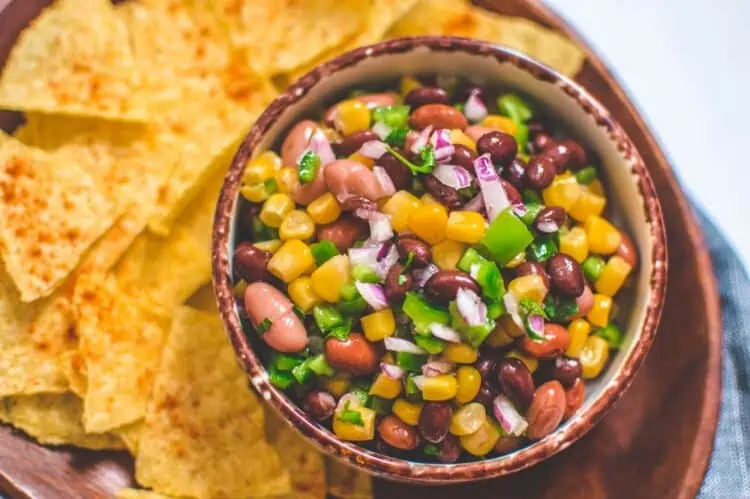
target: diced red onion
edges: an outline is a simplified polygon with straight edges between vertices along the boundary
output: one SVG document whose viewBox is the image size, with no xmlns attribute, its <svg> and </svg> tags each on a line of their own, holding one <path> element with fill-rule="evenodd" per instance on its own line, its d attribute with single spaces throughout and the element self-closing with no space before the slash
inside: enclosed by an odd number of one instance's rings
<svg viewBox="0 0 750 499">
<path fill-rule="evenodd" d="M 516 325 L 522 328 L 523 326 L 523 322 L 520 315 L 519 308 L 519 303 L 517 298 L 513 292 L 509 291 L 503 296 L 503 301 L 506 311 L 511 317 Z"/>
<path fill-rule="evenodd" d="M 360 207 L 353 211 L 354 216 L 363 220 L 369 221 L 377 211 L 370 207 Z"/>
<path fill-rule="evenodd" d="M 418 375 L 411 378 L 417 388 L 421 391 L 423 390 L 425 381 L 426 380 L 426 376 L 422 375 Z"/>
<path fill-rule="evenodd" d="M 359 152 L 364 156 L 376 160 L 383 156 L 387 151 L 386 144 L 380 141 L 375 140 L 371 140 L 366 142 L 361 146 Z"/>
<path fill-rule="evenodd" d="M 415 344 L 407 340 L 400 338 L 393 337 L 385 338 L 384 343 L 385 348 L 390 351 L 410 353 L 419 355 L 423 355 L 427 353 L 427 352 Z"/>
<path fill-rule="evenodd" d="M 533 333 L 543 336 L 544 332 L 544 327 L 545 323 L 544 318 L 540 315 L 536 314 L 532 314 L 527 317 L 529 327 Z"/>
<path fill-rule="evenodd" d="M 412 153 L 419 154 L 425 147 L 428 144 L 433 128 L 432 124 L 421 131 L 412 144 L 410 149 Z"/>
<path fill-rule="evenodd" d="M 463 209 L 468 211 L 481 212 L 484 207 L 484 203 L 483 198 L 481 193 L 470 200 L 464 205 Z"/>
<path fill-rule="evenodd" d="M 433 264 L 429 264 L 421 269 L 416 269 L 412 271 L 412 275 L 414 279 L 414 284 L 419 288 L 423 287 L 430 277 L 439 271 L 439 268 Z"/>
<path fill-rule="evenodd" d="M 434 323 L 429 326 L 430 333 L 437 338 L 450 342 L 455 343 L 461 343 L 462 340 L 460 334 L 454 329 L 448 326 L 442 324 Z"/>
<path fill-rule="evenodd" d="M 440 164 L 433 170 L 432 175 L 443 184 L 453 188 L 454 189 L 460 189 L 468 187 L 471 185 L 471 174 L 464 168 L 458 165 Z"/>
<path fill-rule="evenodd" d="M 454 365 L 449 362 L 441 360 L 431 360 L 422 366 L 422 371 L 423 375 L 430 377 L 431 376 L 436 376 L 449 373 L 453 371 Z"/>
<path fill-rule="evenodd" d="M 370 237 L 373 241 L 382 242 L 387 241 L 393 237 L 394 235 L 388 215 L 375 211 L 370 214 L 368 219 L 370 228 Z"/>
<path fill-rule="evenodd" d="M 538 222 L 534 225 L 540 232 L 547 233 L 552 233 L 556 232 L 561 228 L 556 221 L 550 220 L 546 220 Z"/>
<path fill-rule="evenodd" d="M 488 115 L 488 109 L 480 97 L 478 91 L 474 90 L 470 94 L 464 106 L 464 114 L 468 120 L 474 123 L 481 121 Z"/>
<path fill-rule="evenodd" d="M 486 305 L 475 292 L 467 288 L 459 288 L 456 297 L 456 304 L 459 312 L 466 323 L 470 326 L 477 326 L 482 325 L 486 322 L 487 316 L 487 309 Z"/>
<path fill-rule="evenodd" d="M 381 362 L 380 365 L 381 371 L 387 376 L 393 379 L 397 380 L 401 379 L 405 376 L 406 372 L 404 369 L 399 366 L 392 364 Z"/>
<path fill-rule="evenodd" d="M 325 135 L 321 130 L 317 130 L 310 139 L 309 150 L 315 153 L 319 157 L 321 162 L 320 165 L 323 166 L 333 162 L 336 158 L 330 143 Z"/>
<path fill-rule="evenodd" d="M 355 286 L 357 290 L 365 301 L 375 310 L 378 311 L 388 307 L 388 303 L 383 288 L 379 284 L 356 281 Z"/>
<path fill-rule="evenodd" d="M 385 140 L 388 137 L 392 130 L 389 126 L 384 123 L 379 121 L 372 127 L 372 131 L 379 136 L 381 140 Z"/>
<path fill-rule="evenodd" d="M 347 405 L 350 409 L 360 407 L 363 405 L 362 404 L 359 398 L 355 393 L 350 392 L 343 395 L 339 400 L 334 413 L 338 414 L 347 408 Z"/>
<path fill-rule="evenodd" d="M 390 196 L 395 194 L 396 190 L 395 186 L 391 178 L 383 167 L 379 166 L 373 166 L 373 173 L 381 188 L 381 193 L 383 197 Z"/>
<path fill-rule="evenodd" d="M 348 250 L 349 259 L 352 266 L 357 265 L 363 265 L 372 270 L 375 271 L 378 265 L 377 257 L 380 247 L 381 246 L 373 247 L 352 248 Z"/>
<path fill-rule="evenodd" d="M 377 260 L 380 261 L 386 257 L 390 251 L 392 247 L 393 243 L 392 241 L 388 241 L 388 242 L 383 243 L 380 247 L 377 254 Z"/>
<path fill-rule="evenodd" d="M 491 161 L 489 154 L 483 154 L 474 161 L 474 169 L 479 182 L 485 206 L 486 206 L 489 220 L 491 221 L 504 210 L 510 206 L 510 202 Z"/>
<path fill-rule="evenodd" d="M 430 139 L 430 143 L 433 145 L 435 158 L 438 162 L 446 160 L 451 158 L 455 152 L 455 148 L 450 139 L 450 130 L 446 129 L 439 129 L 434 131 Z"/>
<path fill-rule="evenodd" d="M 374 270 L 377 275 L 384 281 L 392 267 L 398 262 L 399 256 L 398 252 L 394 245 L 387 242 L 383 246 L 388 245 L 388 250 L 382 258 L 378 258 L 377 264 Z"/>
<path fill-rule="evenodd" d="M 505 432 L 511 435 L 520 436 L 524 434 L 528 426 L 527 422 L 521 415 L 507 396 L 503 395 L 498 395 L 493 402 L 493 412 L 497 420 Z"/>
<path fill-rule="evenodd" d="M 519 201 L 514 201 L 516 202 L 511 202 L 511 207 L 513 211 L 517 216 L 521 217 L 525 215 L 528 211 L 527 207 L 521 202 Z"/>
</svg>

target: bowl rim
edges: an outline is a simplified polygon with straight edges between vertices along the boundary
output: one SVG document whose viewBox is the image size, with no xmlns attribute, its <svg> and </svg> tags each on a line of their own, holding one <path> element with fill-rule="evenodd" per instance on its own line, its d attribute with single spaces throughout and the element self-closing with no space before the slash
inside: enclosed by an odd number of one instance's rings
<svg viewBox="0 0 750 499">
<path fill-rule="evenodd" d="M 393 39 L 353 50 L 321 64 L 309 72 L 283 92 L 269 105 L 250 129 L 233 158 L 221 189 L 216 210 L 212 235 L 212 268 L 213 286 L 220 313 L 241 366 L 247 373 L 252 386 L 277 413 L 327 454 L 377 476 L 404 482 L 432 484 L 457 483 L 503 476 L 529 467 L 565 449 L 589 431 L 620 398 L 632 382 L 654 339 L 666 296 L 667 266 L 667 247 L 665 227 L 661 208 L 653 182 L 635 145 L 605 107 L 578 84 L 541 63 L 510 49 L 488 42 L 465 38 L 440 36 L 425 36 Z M 462 52 L 471 55 L 490 56 L 498 63 L 508 63 L 538 79 L 556 84 L 586 113 L 592 115 L 632 166 L 631 171 L 636 179 L 636 186 L 644 202 L 643 209 L 653 245 L 651 273 L 648 277 L 651 296 L 645 306 L 646 312 L 639 340 L 628 351 L 618 374 L 610 380 L 590 406 L 576 418 L 544 438 L 514 453 L 482 461 L 450 464 L 424 463 L 393 457 L 360 447 L 357 443 L 340 440 L 330 431 L 309 418 L 305 412 L 269 382 L 268 373 L 247 339 L 236 312 L 231 279 L 232 273 L 229 246 L 235 203 L 238 197 L 242 170 L 257 145 L 286 109 L 300 100 L 327 76 L 355 65 L 369 58 L 408 52 L 418 48 L 425 48 L 432 52 Z"/>
</svg>

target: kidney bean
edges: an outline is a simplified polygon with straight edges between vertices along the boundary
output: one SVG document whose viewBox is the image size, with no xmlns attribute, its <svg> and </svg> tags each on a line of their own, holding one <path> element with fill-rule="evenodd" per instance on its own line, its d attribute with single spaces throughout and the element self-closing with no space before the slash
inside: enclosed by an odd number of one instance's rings
<svg viewBox="0 0 750 499">
<path fill-rule="evenodd" d="M 518 151 L 517 143 L 514 137 L 506 133 L 498 131 L 492 131 L 483 135 L 476 143 L 478 154 L 490 154 L 493 163 L 500 166 L 507 166 L 515 158 Z"/>
<path fill-rule="evenodd" d="M 617 249 L 615 254 L 625 260 L 633 268 L 637 267 L 638 261 L 638 252 L 631 238 L 623 232 L 621 232 L 621 242 Z"/>
<path fill-rule="evenodd" d="M 582 369 L 581 363 L 576 359 L 562 356 L 555 359 L 552 370 L 552 377 L 557 380 L 566 388 L 570 388 L 577 378 L 581 377 Z"/>
<path fill-rule="evenodd" d="M 511 183 L 504 179 L 499 179 L 502 185 L 508 199 L 511 203 L 520 203 L 522 200 L 521 194 L 519 192 Z"/>
<path fill-rule="evenodd" d="M 303 409 L 317 421 L 324 421 L 331 417 L 336 407 L 336 401 L 332 394 L 321 390 L 311 390 L 306 396 L 303 405 Z"/>
<path fill-rule="evenodd" d="M 585 317 L 592 308 L 593 308 L 594 302 L 593 294 L 588 284 L 584 285 L 584 290 L 581 295 L 576 298 L 576 303 L 578 306 L 579 312 L 570 317 L 570 320 Z"/>
<path fill-rule="evenodd" d="M 562 253 L 558 253 L 550 258 L 547 263 L 547 271 L 549 275 L 553 290 L 563 296 L 572 298 L 576 298 L 582 294 L 585 286 L 585 278 L 578 262 L 571 257 Z"/>
<path fill-rule="evenodd" d="M 434 198 L 450 210 L 456 210 L 460 209 L 462 205 L 460 196 L 457 190 L 440 182 L 437 178 L 432 175 L 426 175 L 421 177 L 425 188 Z"/>
<path fill-rule="evenodd" d="M 401 235 L 396 243 L 400 258 L 405 262 L 410 252 L 413 255 L 411 267 L 420 268 L 430 264 L 432 260 L 430 248 L 427 244 L 413 236 Z"/>
<path fill-rule="evenodd" d="M 483 126 L 479 125 L 472 125 L 464 130 L 465 134 L 476 143 L 479 141 L 482 136 L 486 134 L 497 130 L 498 129 Z"/>
<path fill-rule="evenodd" d="M 517 267 L 515 275 L 517 277 L 521 277 L 529 275 L 537 275 L 543 278 L 545 287 L 549 290 L 550 288 L 550 283 L 549 276 L 546 271 L 543 265 L 537 262 L 532 262 L 528 261 L 524 262 Z"/>
<path fill-rule="evenodd" d="M 365 237 L 369 230 L 367 222 L 346 214 L 330 224 L 318 226 L 316 232 L 317 239 L 320 241 L 326 239 L 331 241 L 337 248 L 342 253 L 351 248 L 355 241 Z"/>
<path fill-rule="evenodd" d="M 581 378 L 577 378 L 571 387 L 565 390 L 566 407 L 563 417 L 566 421 L 568 419 L 582 406 L 585 399 L 585 383 Z"/>
<path fill-rule="evenodd" d="M 420 130 L 432 125 L 435 129 L 445 128 L 450 129 L 464 129 L 468 126 L 468 122 L 464 115 L 454 107 L 444 104 L 428 104 L 420 107 L 411 113 L 410 118 L 410 123 L 413 128 Z"/>
<path fill-rule="evenodd" d="M 348 156 L 359 150 L 364 143 L 375 140 L 380 140 L 380 137 L 376 133 L 368 129 L 354 132 L 343 138 L 340 142 L 335 145 L 337 155 L 342 156 Z"/>
<path fill-rule="evenodd" d="M 495 372 L 496 364 L 495 360 L 491 358 L 487 357 L 483 357 L 475 362 L 474 366 L 480 374 L 483 381 L 491 379 Z"/>
<path fill-rule="evenodd" d="M 530 188 L 540 190 L 549 186 L 552 182 L 556 173 L 556 165 L 553 160 L 546 156 L 538 155 L 531 158 L 524 172 L 524 185 Z"/>
<path fill-rule="evenodd" d="M 558 231 L 564 224 L 566 217 L 566 212 L 562 207 L 556 206 L 549 206 L 542 209 L 537 215 L 534 221 L 534 226 L 538 231 L 546 233 L 553 233 Z"/>
<path fill-rule="evenodd" d="M 418 428 L 420 433 L 425 440 L 432 443 L 439 443 L 448 435 L 453 411 L 451 405 L 446 402 L 426 402 L 421 411 L 418 423 Z"/>
<path fill-rule="evenodd" d="M 466 169 L 470 172 L 474 172 L 474 167 L 473 163 L 477 156 L 476 153 L 463 144 L 454 144 L 454 153 L 449 163 L 460 166 Z"/>
<path fill-rule="evenodd" d="M 498 362 L 497 369 L 497 375 L 498 383 L 503 393 L 507 395 L 515 404 L 524 409 L 531 403 L 534 393 L 534 383 L 531 373 L 524 363 L 518 359 L 514 358 L 504 358 Z"/>
<path fill-rule="evenodd" d="M 552 433 L 559 425 L 562 420 L 566 404 L 565 392 L 561 384 L 557 381 L 553 380 L 545 383 L 536 389 L 532 402 L 526 414 L 526 418 L 529 425 L 526 432 L 527 437 L 533 440 L 538 440 Z"/>
<path fill-rule="evenodd" d="M 404 266 L 398 263 L 397 263 L 392 266 L 387 275 L 384 285 L 384 292 L 389 302 L 399 302 L 404 299 L 405 294 L 411 287 L 413 280 L 411 274 L 404 272 Z"/>
<path fill-rule="evenodd" d="M 455 463 L 460 458 L 462 451 L 459 438 L 449 433 L 438 445 L 438 453 L 437 460 L 444 464 Z"/>
<path fill-rule="evenodd" d="M 386 192 L 371 169 L 356 161 L 347 159 L 338 159 L 325 166 L 325 184 L 332 193 L 339 199 L 344 199 L 350 195 L 361 196 L 371 200 L 376 201 L 386 195 Z"/>
<path fill-rule="evenodd" d="M 383 167 L 392 180 L 396 190 L 402 190 L 407 189 L 411 184 L 412 176 L 408 167 L 406 166 L 391 153 L 386 153 L 376 161 L 376 164 Z"/>
<path fill-rule="evenodd" d="M 424 286 L 424 290 L 428 297 L 442 303 L 446 303 L 456 298 L 456 294 L 460 288 L 467 288 L 479 294 L 479 287 L 476 281 L 469 275 L 460 271 L 444 270 L 440 270 L 428 279 Z"/>
<path fill-rule="evenodd" d="M 516 450 L 521 447 L 523 443 L 523 439 L 520 437 L 516 437 L 509 435 L 501 435 L 495 445 L 494 450 L 500 454 L 507 454 Z"/>
<path fill-rule="evenodd" d="M 551 323 L 545 323 L 543 334 L 546 340 L 534 340 L 527 336 L 522 337 L 520 344 L 520 348 L 526 353 L 534 357 L 541 359 L 551 359 L 561 355 L 567 350 L 570 340 L 568 331 L 563 327 L 557 324 Z"/>
<path fill-rule="evenodd" d="M 527 166 L 526 162 L 521 157 L 516 157 L 502 172 L 503 176 L 511 185 L 517 189 L 522 189 L 524 186 L 524 173 Z"/>
<path fill-rule="evenodd" d="M 339 204 L 342 211 L 349 212 L 353 212 L 361 209 L 368 212 L 373 211 L 377 211 L 378 208 L 377 203 L 361 196 L 349 196 Z"/>
<path fill-rule="evenodd" d="M 247 282 L 263 281 L 269 279 L 269 275 L 267 269 L 268 262 L 272 256 L 270 252 L 257 248 L 248 242 L 242 242 L 236 247 L 233 257 L 233 267 L 238 274 Z"/>
<path fill-rule="evenodd" d="M 586 160 L 586 155 L 584 150 L 577 142 L 567 139 L 559 142 L 555 141 L 546 145 L 543 150 L 543 154 L 553 160 L 556 166 L 557 172 L 560 173 L 567 169 L 571 169 L 575 170 L 585 166 Z"/>
<path fill-rule="evenodd" d="M 292 194 L 293 200 L 297 203 L 306 206 L 325 193 L 327 184 L 326 181 L 327 170 L 330 164 L 320 167 L 315 177 L 311 182 L 304 184 L 298 184 Z"/>
<path fill-rule="evenodd" d="M 327 340 L 325 346 L 325 356 L 327 361 L 331 367 L 338 371 L 343 371 L 351 374 L 355 376 L 362 376 L 371 374 L 378 368 L 378 353 L 374 345 L 367 341 L 360 332 L 350 333 L 346 340 L 341 340 L 332 337 Z"/>
<path fill-rule="evenodd" d="M 404 103 L 415 109 L 424 105 L 431 104 L 449 104 L 449 94 L 444 90 L 437 87 L 420 87 L 412 90 L 405 96 Z"/>
<path fill-rule="evenodd" d="M 387 415 L 382 419 L 377 428 L 380 438 L 386 443 L 392 447 L 403 450 L 411 450 L 417 447 L 419 443 L 419 436 L 414 428 L 409 426 L 396 416 L 392 415 Z"/>
<path fill-rule="evenodd" d="M 374 93 L 359 95 L 353 99 L 365 104 L 370 110 L 378 107 L 393 106 L 399 103 L 399 95 L 392 92 L 386 92 L 382 93 Z"/>
<path fill-rule="evenodd" d="M 262 340 L 273 349 L 282 352 L 292 353 L 301 351 L 307 346 L 308 338 L 306 329 L 293 309 L 293 305 L 287 297 L 272 285 L 262 282 L 253 282 L 247 286 L 244 295 L 244 308 L 255 328 L 267 318 L 271 324 L 261 336 Z"/>
<path fill-rule="evenodd" d="M 494 400 L 497 395 L 497 391 L 496 390 L 489 381 L 485 381 L 481 384 L 479 392 L 475 395 L 474 401 L 478 402 L 485 406 L 486 408 L 491 409 L 493 405 Z"/>
<path fill-rule="evenodd" d="M 308 146 L 312 135 L 321 128 L 317 123 L 311 120 L 303 120 L 296 124 L 288 133 L 281 146 L 282 165 L 292 167 L 297 166 L 297 162 L 302 153 Z"/>
<path fill-rule="evenodd" d="M 541 132 L 533 136 L 531 143 L 531 149 L 534 154 L 538 154 L 542 152 L 545 148 L 551 145 L 556 142 L 554 138 L 549 134 L 545 132 Z"/>
</svg>

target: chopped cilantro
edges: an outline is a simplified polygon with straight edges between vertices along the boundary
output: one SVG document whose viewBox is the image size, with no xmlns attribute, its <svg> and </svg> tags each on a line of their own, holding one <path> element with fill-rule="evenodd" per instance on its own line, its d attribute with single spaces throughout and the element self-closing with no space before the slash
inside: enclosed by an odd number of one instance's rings
<svg viewBox="0 0 750 499">
<path fill-rule="evenodd" d="M 262 336 L 272 325 L 272 321 L 270 319 L 266 318 L 264 320 L 260 322 L 256 328 L 257 333 Z"/>
<path fill-rule="evenodd" d="M 364 422 L 361 415 L 362 414 L 358 411 L 348 409 L 350 408 L 350 403 L 348 400 L 345 405 L 343 410 L 338 414 L 338 419 L 345 422 L 359 426 L 364 426 Z"/>
<path fill-rule="evenodd" d="M 373 121 L 383 123 L 392 129 L 403 128 L 408 125 L 410 107 L 406 105 L 394 105 L 392 106 L 384 106 L 375 108 L 372 112 Z"/>
<path fill-rule="evenodd" d="M 426 174 L 431 173 L 435 166 L 436 162 L 432 145 L 428 144 L 420 153 L 420 158 L 421 164 L 419 165 L 413 163 L 408 160 L 402 155 L 391 147 L 387 145 L 387 150 L 400 161 L 411 170 L 413 175 L 420 173 Z"/>
<path fill-rule="evenodd" d="M 546 319 L 550 319 L 548 315 L 544 308 L 536 302 L 528 298 L 524 298 L 520 300 L 519 305 L 520 311 L 522 316 L 526 317 L 530 315 L 539 315 Z"/>
<path fill-rule="evenodd" d="M 436 457 L 440 455 L 440 451 L 438 446 L 435 444 L 427 443 L 423 448 L 423 453 L 428 456 L 434 456 Z"/>
<path fill-rule="evenodd" d="M 299 306 L 295 305 L 294 304 L 293 309 L 294 313 L 297 315 L 300 320 L 304 320 L 306 314 L 305 313 Z"/>
</svg>

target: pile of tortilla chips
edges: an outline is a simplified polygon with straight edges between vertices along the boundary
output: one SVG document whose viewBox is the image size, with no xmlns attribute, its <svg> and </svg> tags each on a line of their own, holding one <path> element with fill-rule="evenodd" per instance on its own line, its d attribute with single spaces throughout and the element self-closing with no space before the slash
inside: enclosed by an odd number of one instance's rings
<svg viewBox="0 0 750 499">
<path fill-rule="evenodd" d="M 371 478 L 337 463 L 327 462 L 292 430 L 264 410 L 237 363 L 217 313 L 210 288 L 210 229 L 219 188 L 235 147 L 281 86 L 328 58 L 358 46 L 397 36 L 440 34 L 482 38 L 523 51 L 572 77 L 584 63 L 581 51 L 558 34 L 523 19 L 500 16 L 460 0 L 130 0 L 113 5 L 109 0 L 56 0 L 20 35 L 0 75 L 0 109 L 24 112 L 24 125 L 0 135 L 0 419 L 46 445 L 72 445 L 92 449 L 126 449 L 134 456 L 136 488 L 116 492 L 120 498 L 217 497 L 343 498 L 367 498 L 373 495 Z"/>
</svg>

